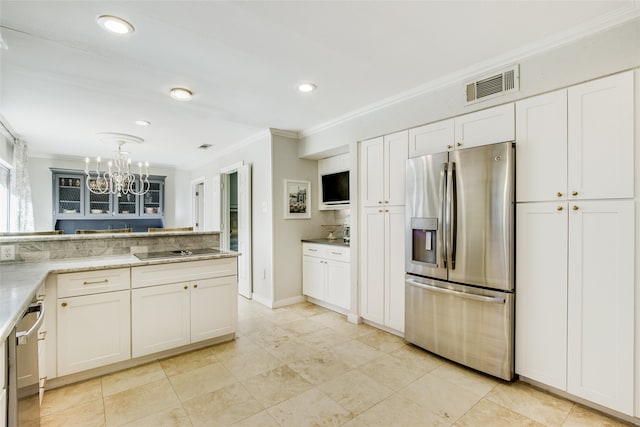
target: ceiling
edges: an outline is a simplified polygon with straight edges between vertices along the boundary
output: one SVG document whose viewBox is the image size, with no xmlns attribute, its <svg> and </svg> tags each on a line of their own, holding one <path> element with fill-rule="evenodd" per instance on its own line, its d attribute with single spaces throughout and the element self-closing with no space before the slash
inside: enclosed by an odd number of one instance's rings
<svg viewBox="0 0 640 427">
<path fill-rule="evenodd" d="M 97 132 L 128 133 L 145 139 L 143 144 L 126 146 L 133 159 L 185 169 L 201 165 L 233 146 L 264 133 L 268 127 L 303 133 L 384 100 L 462 72 L 489 65 L 491 58 L 499 58 L 577 37 L 639 15 L 635 1 L 217 1 L 0 1 L 0 33 L 8 48 L 0 51 L 0 115 L 29 146 L 32 155 L 69 157 L 110 156 L 116 145 L 100 142 Z M 116 15 L 134 24 L 135 32 L 127 37 L 108 33 L 96 24 L 97 15 Z M 170 87 L 186 86 L 195 92 L 192 101 L 176 101 L 168 96 Z M 313 93 L 299 93 L 295 87 L 302 81 L 313 81 L 319 88 Z M 149 120 L 152 125 L 140 128 L 134 120 Z M 215 146 L 205 151 L 197 148 L 203 143 Z"/>
</svg>

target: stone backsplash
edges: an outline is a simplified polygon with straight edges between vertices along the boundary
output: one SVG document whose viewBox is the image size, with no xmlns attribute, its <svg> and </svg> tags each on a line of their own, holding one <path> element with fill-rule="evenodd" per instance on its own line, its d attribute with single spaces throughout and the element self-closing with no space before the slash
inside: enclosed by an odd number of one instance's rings
<svg viewBox="0 0 640 427">
<path fill-rule="evenodd" d="M 188 249 L 219 248 L 220 244 L 220 237 L 218 232 L 200 232 L 178 233 L 172 232 L 168 233 L 144 233 L 92 235 L 69 235 L 47 236 L 12 237 L 0 238 L 0 245 L 14 245 L 15 251 L 15 260 L 2 262 L 38 262 L 59 259 L 98 256 L 122 255 L 147 252 Z"/>
</svg>

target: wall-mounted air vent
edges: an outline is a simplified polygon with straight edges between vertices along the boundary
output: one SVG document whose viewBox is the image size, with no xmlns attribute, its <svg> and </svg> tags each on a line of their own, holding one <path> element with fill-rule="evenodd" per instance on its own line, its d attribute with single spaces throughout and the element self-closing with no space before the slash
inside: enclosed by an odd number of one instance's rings
<svg viewBox="0 0 640 427">
<path fill-rule="evenodd" d="M 476 80 L 465 83 L 466 91 L 466 103 L 470 104 L 519 90 L 519 67 L 517 64 L 500 72 L 482 76 Z"/>
</svg>

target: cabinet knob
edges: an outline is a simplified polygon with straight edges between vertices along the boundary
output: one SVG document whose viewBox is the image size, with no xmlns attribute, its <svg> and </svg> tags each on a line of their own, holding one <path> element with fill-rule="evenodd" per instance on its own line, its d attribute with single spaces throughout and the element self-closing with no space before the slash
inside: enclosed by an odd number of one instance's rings
<svg viewBox="0 0 640 427">
<path fill-rule="evenodd" d="M 66 307 L 68 305 L 66 304 L 68 303 L 65 302 L 61 303 L 62 308 L 63 307 Z"/>
<path fill-rule="evenodd" d="M 578 192 L 577 191 L 573 191 L 572 194 L 572 196 L 577 196 L 578 194 Z"/>
<path fill-rule="evenodd" d="M 456 146 L 460 147 L 461 146 L 464 144 L 462 142 L 458 142 L 457 144 L 456 142 Z"/>
<path fill-rule="evenodd" d="M 558 206 L 557 209 L 557 211 L 562 211 L 563 209 L 563 207 L 562 206 Z"/>
<path fill-rule="evenodd" d="M 184 288 L 186 291 L 188 288 L 188 286 L 185 285 Z"/>
<path fill-rule="evenodd" d="M 378 201 L 378 204 L 382 204 L 382 201 Z"/>
<path fill-rule="evenodd" d="M 198 286 L 198 284 L 196 284 L 192 287 L 197 288 Z"/>
<path fill-rule="evenodd" d="M 447 145 L 447 149 L 451 149 L 454 147 L 451 145 Z"/>
<path fill-rule="evenodd" d="M 576 205 L 575 205 L 571 208 L 575 211 L 579 210 L 579 207 Z"/>
<path fill-rule="evenodd" d="M 563 195 L 563 193 L 559 192 L 557 192 L 557 197 L 562 197 Z"/>
<path fill-rule="evenodd" d="M 379 209 L 378 212 L 381 213 L 384 211 L 381 209 Z"/>
</svg>

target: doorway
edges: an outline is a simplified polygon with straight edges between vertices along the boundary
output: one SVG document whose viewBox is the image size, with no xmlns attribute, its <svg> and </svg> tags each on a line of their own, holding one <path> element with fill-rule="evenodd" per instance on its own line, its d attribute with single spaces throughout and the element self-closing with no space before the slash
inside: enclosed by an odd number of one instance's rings
<svg viewBox="0 0 640 427">
<path fill-rule="evenodd" d="M 221 190 L 220 195 L 221 217 L 221 248 L 240 252 L 238 259 L 238 288 L 239 294 L 247 298 L 252 299 L 251 237 L 251 172 L 250 165 L 246 165 L 242 162 L 222 169 L 220 175 Z"/>
<path fill-rule="evenodd" d="M 192 224 L 194 228 L 194 231 L 205 231 L 205 182 L 204 177 L 192 181 L 192 187 L 193 213 Z"/>
</svg>

